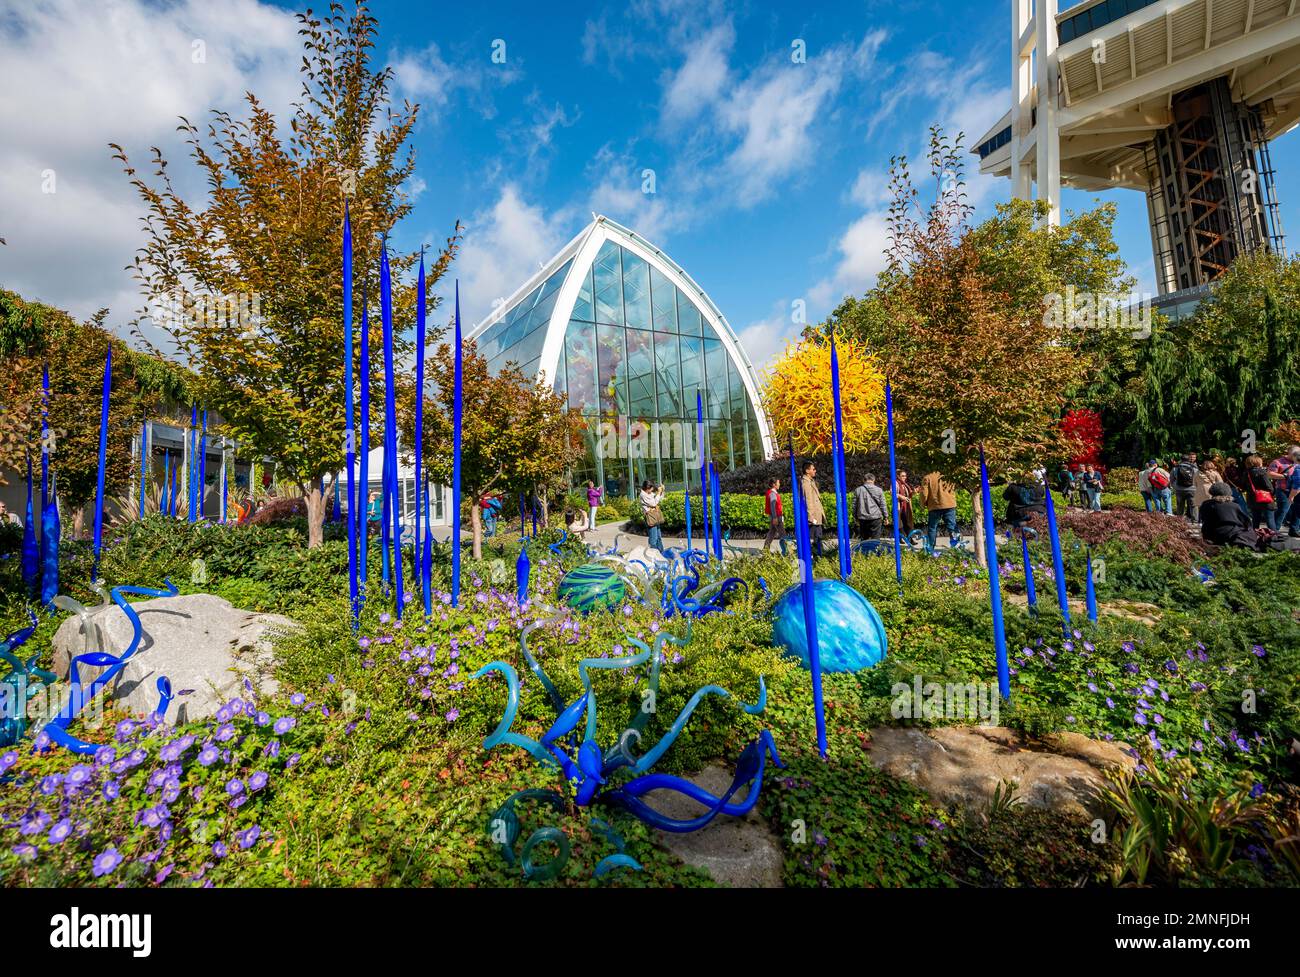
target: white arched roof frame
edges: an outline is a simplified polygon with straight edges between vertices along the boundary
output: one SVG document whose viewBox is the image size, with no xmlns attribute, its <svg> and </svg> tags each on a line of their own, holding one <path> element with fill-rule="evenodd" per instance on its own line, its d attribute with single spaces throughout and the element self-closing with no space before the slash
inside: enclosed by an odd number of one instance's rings
<svg viewBox="0 0 1300 977">
<path fill-rule="evenodd" d="M 729 322 L 709 297 L 685 271 L 663 252 L 631 230 L 604 216 L 598 217 L 565 246 L 561 251 L 466 335 L 468 340 L 480 336 L 506 313 L 572 258 L 572 263 L 553 306 L 539 360 L 538 377 L 553 384 L 569 321 L 581 287 L 581 276 L 573 273 L 575 269 L 590 269 L 604 241 L 612 241 L 633 252 L 655 268 L 692 300 L 719 339 L 740 376 L 758 425 L 765 459 L 773 458 L 774 448 L 767 417 L 763 410 L 754 369 Z"/>
</svg>

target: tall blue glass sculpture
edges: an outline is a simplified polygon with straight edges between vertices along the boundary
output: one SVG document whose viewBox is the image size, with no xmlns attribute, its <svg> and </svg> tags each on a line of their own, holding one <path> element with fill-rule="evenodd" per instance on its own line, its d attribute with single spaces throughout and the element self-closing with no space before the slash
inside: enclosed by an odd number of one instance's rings
<svg viewBox="0 0 1300 977">
<path fill-rule="evenodd" d="M 358 578 L 359 600 L 364 602 L 368 577 L 369 490 L 370 418 L 370 346 L 367 296 L 363 294 L 360 365 L 359 418 L 360 428 L 358 505 L 356 514 L 358 538 Z"/>
<path fill-rule="evenodd" d="M 430 596 L 426 590 L 423 572 L 420 500 L 424 483 L 422 475 L 424 394 L 425 386 L 426 310 L 426 278 L 423 249 L 421 253 L 417 289 L 416 346 L 416 376 L 414 418 L 414 476 L 417 508 L 415 524 L 413 556 L 418 582 L 427 614 L 431 608 Z"/>
<path fill-rule="evenodd" d="M 711 542 L 709 497 L 710 481 L 708 473 L 708 469 L 702 401 L 702 394 L 697 390 L 697 448 L 700 460 L 702 533 L 704 541 L 703 549 L 706 559 L 711 549 Z"/>
<path fill-rule="evenodd" d="M 713 513 L 713 531 L 714 553 L 717 559 L 722 560 L 722 549 L 720 489 L 720 481 L 716 468 L 710 462 L 710 470 Z"/>
<path fill-rule="evenodd" d="M 61 528 L 57 497 L 57 482 L 52 474 L 50 484 L 50 498 L 42 513 L 42 529 L 40 545 L 41 559 L 41 605 L 48 607 L 58 593 L 59 581 L 59 547 Z"/>
<path fill-rule="evenodd" d="M 195 491 L 196 501 L 196 509 L 191 521 L 196 522 L 203 518 L 206 493 L 207 424 L 208 413 L 205 407 L 201 416 L 201 426 L 198 445 L 197 472 L 197 483 Z"/>
<path fill-rule="evenodd" d="M 1004 700 L 1009 699 L 1009 672 L 1000 585 L 1000 566 L 997 550 L 992 503 L 984 452 L 981 445 L 979 450 L 981 483 L 981 496 L 983 511 L 984 537 L 989 577 L 990 599 L 993 623 L 996 661 L 1000 694 Z"/>
<path fill-rule="evenodd" d="M 350 223 L 350 207 L 345 203 L 342 250 L 344 357 L 345 458 L 347 485 L 348 555 L 350 605 L 355 628 L 359 623 L 358 533 L 365 533 L 364 511 L 359 512 L 357 503 L 355 421 L 353 370 L 353 247 Z M 364 497 L 365 487 L 363 483 L 362 492 Z"/>
<path fill-rule="evenodd" d="M 138 504 L 138 513 L 139 519 L 144 520 L 146 513 L 146 503 L 148 472 L 149 452 L 148 436 L 149 426 L 147 420 L 142 422 L 140 442 L 140 482 Z"/>
<path fill-rule="evenodd" d="M 846 478 L 846 463 L 844 446 L 839 364 L 833 330 L 830 337 L 831 349 L 831 379 L 834 415 L 833 436 L 833 450 L 837 513 L 837 534 L 841 578 L 846 581 L 852 573 L 852 561 L 850 519 Z"/>
<path fill-rule="evenodd" d="M 103 539 L 103 527 L 106 459 L 111 387 L 112 365 L 112 347 L 110 343 L 106 355 L 102 389 L 100 427 L 97 460 L 98 464 L 93 533 L 93 551 L 92 580 L 97 577 Z"/>
<path fill-rule="evenodd" d="M 186 482 L 188 506 L 187 511 L 187 521 L 192 523 L 197 521 L 199 507 L 198 502 L 200 488 L 197 476 L 199 468 L 198 459 L 198 409 L 196 403 L 192 407 L 191 425 L 188 434 L 190 448 L 186 468 Z"/>
<path fill-rule="evenodd" d="M 885 388 L 890 474 L 891 511 L 893 526 L 894 553 L 896 568 L 896 575 L 901 595 L 902 589 L 902 563 L 901 526 L 899 512 L 900 503 L 897 490 L 897 468 L 894 421 L 892 402 L 892 388 L 887 380 Z"/>
<path fill-rule="evenodd" d="M 1024 568 L 1027 603 L 1029 611 L 1032 615 L 1037 613 L 1037 599 L 1034 572 L 1028 546 L 1028 539 L 1023 527 L 1020 532 L 1022 544 L 1022 559 Z"/>
<path fill-rule="evenodd" d="M 36 535 L 33 496 L 32 466 L 29 452 L 26 457 L 27 466 L 26 477 L 26 501 L 23 538 L 21 554 L 21 574 L 29 596 L 35 596 L 39 588 L 40 568 L 40 553 Z"/>
<path fill-rule="evenodd" d="M 789 449 L 793 495 L 793 511 L 800 568 L 808 661 L 813 694 L 816 732 L 820 757 L 825 758 L 828 750 L 822 682 L 822 675 L 809 527 L 797 473 L 797 465 L 791 435 Z"/>
<path fill-rule="evenodd" d="M 385 468 L 391 518 L 391 555 L 396 617 L 401 618 L 405 604 L 401 554 L 401 502 L 396 439 L 397 435 L 395 395 L 395 375 L 393 345 L 394 331 L 391 286 L 391 271 L 385 238 L 381 253 L 381 311 L 383 331 L 385 380 Z"/>
<path fill-rule="evenodd" d="M 1063 632 L 1068 639 L 1070 628 L 1070 615 L 1064 563 L 1052 492 L 1050 486 L 1045 485 L 1045 496 L 1046 512 L 1053 562 L 1056 592 L 1063 620 Z"/>
<path fill-rule="evenodd" d="M 520 606 L 527 602 L 530 572 L 530 564 L 526 546 L 521 546 L 520 553 L 516 563 L 517 601 Z"/>
<path fill-rule="evenodd" d="M 453 471 L 451 524 L 452 528 L 452 566 L 451 599 L 453 607 L 459 607 L 461 557 L 461 464 L 463 413 L 463 381 L 462 340 L 459 299 L 459 281 L 455 285 L 454 335 L 453 414 Z"/>
<path fill-rule="evenodd" d="M 1098 610 L 1095 581 L 1090 546 L 1086 554 L 1086 609 L 1089 620 L 1095 623 L 1098 619 Z"/>
</svg>

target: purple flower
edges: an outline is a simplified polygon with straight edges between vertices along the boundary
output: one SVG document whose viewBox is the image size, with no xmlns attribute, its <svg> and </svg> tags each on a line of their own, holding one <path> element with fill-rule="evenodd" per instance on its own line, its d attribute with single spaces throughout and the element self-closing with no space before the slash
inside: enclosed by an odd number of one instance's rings
<svg viewBox="0 0 1300 977">
<path fill-rule="evenodd" d="M 290 698 L 291 704 L 295 706 L 302 706 L 305 702 L 305 695 L 301 693 L 295 693 Z"/>
<path fill-rule="evenodd" d="M 293 729 L 296 725 L 296 720 L 294 717 L 286 716 L 276 720 L 273 727 L 273 732 L 277 735 L 283 735 Z"/>
<path fill-rule="evenodd" d="M 120 784 L 115 780 L 110 780 L 103 784 L 102 793 L 105 799 L 110 801 L 115 800 L 120 796 Z"/>
<path fill-rule="evenodd" d="M 0 772 L 6 771 L 16 763 L 18 759 L 18 755 L 16 751 L 10 750 L 0 756 Z"/>
<path fill-rule="evenodd" d="M 1147 723 L 1147 717 L 1140 711 L 1134 714 L 1134 721 L 1139 725 L 1145 726 Z"/>
<path fill-rule="evenodd" d="M 233 797 L 243 793 L 245 788 L 243 782 L 237 778 L 232 778 L 225 786 L 226 792 Z"/>
<path fill-rule="evenodd" d="M 212 852 L 214 856 L 219 859 L 223 859 L 227 856 L 228 852 L 227 846 L 222 841 L 215 841 L 212 846 Z"/>
<path fill-rule="evenodd" d="M 55 824 L 51 829 L 46 839 L 52 844 L 58 844 L 64 841 L 72 833 L 72 823 L 69 819 L 65 818 Z"/>
<path fill-rule="evenodd" d="M 225 742 L 231 739 L 234 735 L 235 731 L 233 725 L 229 723 L 225 723 L 218 727 L 214 734 L 214 739 L 220 742 Z"/>
<path fill-rule="evenodd" d="M 269 779 L 269 775 L 263 771 L 256 771 L 248 778 L 248 788 L 252 791 L 256 791 L 261 789 L 265 786 Z"/>
<path fill-rule="evenodd" d="M 10 850 L 21 859 L 29 860 L 37 858 L 38 851 L 35 846 L 29 843 L 24 842 L 13 846 Z"/>
<path fill-rule="evenodd" d="M 122 861 L 124 857 L 113 847 L 111 846 L 103 852 L 94 857 L 92 868 L 94 877 L 100 877 L 113 871 Z"/>
<path fill-rule="evenodd" d="M 458 709 L 454 708 L 445 713 L 445 720 L 449 723 L 453 723 L 458 719 L 460 714 Z"/>
<path fill-rule="evenodd" d="M 260 835 L 261 830 L 259 825 L 254 825 L 245 831 L 236 834 L 241 849 L 249 849 L 254 845 Z"/>
<path fill-rule="evenodd" d="M 216 746 L 212 743 L 208 743 L 203 747 L 198 756 L 199 763 L 203 766 L 209 766 L 217 760 L 219 756 L 219 752 Z"/>
<path fill-rule="evenodd" d="M 1262 645 L 1257 644 L 1252 646 L 1252 651 L 1255 656 L 1261 658 L 1265 657 L 1266 651 Z"/>
</svg>

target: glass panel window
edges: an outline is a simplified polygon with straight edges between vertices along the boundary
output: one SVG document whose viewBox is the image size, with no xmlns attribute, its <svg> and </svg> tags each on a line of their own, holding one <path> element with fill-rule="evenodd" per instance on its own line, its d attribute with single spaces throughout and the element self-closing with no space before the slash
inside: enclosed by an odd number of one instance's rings
<svg viewBox="0 0 1300 977">
<path fill-rule="evenodd" d="M 567 374 L 567 384 L 570 407 L 587 414 L 595 414 L 598 408 L 596 372 L 596 346 L 595 325 L 571 320 L 566 330 L 565 345 L 565 355 Z"/>
<path fill-rule="evenodd" d="M 629 412 L 632 417 L 653 419 L 657 412 L 655 392 L 655 359 L 651 332 L 629 328 L 626 332 L 628 394 Z"/>
<path fill-rule="evenodd" d="M 684 335 L 702 335 L 702 319 L 698 309 L 684 293 L 678 290 L 677 297 L 678 320 L 680 332 Z"/>
<path fill-rule="evenodd" d="M 597 325 L 597 378 L 600 408 L 602 414 L 622 415 L 627 413 L 626 358 L 624 339 L 625 330 L 617 326 Z"/>
<path fill-rule="evenodd" d="M 706 370 L 706 416 L 712 418 L 726 417 L 729 413 L 729 383 L 727 373 L 727 355 L 719 340 L 706 338 L 703 342 Z"/>
<path fill-rule="evenodd" d="M 730 390 L 730 415 L 734 423 L 738 424 L 743 423 L 747 409 L 747 400 L 740 372 L 735 363 L 727 356 L 728 375 Z"/>
<path fill-rule="evenodd" d="M 622 253 L 624 310 L 627 324 L 630 328 L 643 329 L 650 329 L 650 288 L 647 262 L 632 252 L 624 249 Z"/>
<path fill-rule="evenodd" d="M 592 269 L 588 268 L 584 271 L 571 318 L 583 321 L 594 321 L 594 296 L 592 282 Z"/>
<path fill-rule="evenodd" d="M 597 322 L 622 325 L 624 321 L 623 315 L 622 298 L 620 247 L 606 240 L 597 256 L 594 266 L 595 313 Z"/>
<path fill-rule="evenodd" d="M 677 332 L 676 289 L 664 274 L 652 265 L 650 272 L 654 330 L 662 332 Z"/>
<path fill-rule="evenodd" d="M 682 400 L 686 417 L 695 417 L 696 411 L 697 392 L 703 391 L 704 371 L 703 344 L 700 338 L 683 334 L 680 338 Z"/>
<path fill-rule="evenodd" d="M 660 417 L 674 417 L 683 416 L 686 412 L 685 404 L 681 397 L 681 372 L 679 354 L 679 337 L 674 334 L 659 332 L 654 335 L 655 366 L 658 377 L 658 413 Z"/>
</svg>

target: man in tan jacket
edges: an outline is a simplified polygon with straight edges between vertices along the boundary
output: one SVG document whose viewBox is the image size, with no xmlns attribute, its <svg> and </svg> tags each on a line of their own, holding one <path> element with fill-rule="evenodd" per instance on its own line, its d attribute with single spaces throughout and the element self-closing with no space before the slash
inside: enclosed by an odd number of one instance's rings
<svg viewBox="0 0 1300 977">
<path fill-rule="evenodd" d="M 937 541 L 937 529 L 942 521 L 945 525 L 951 540 L 957 538 L 956 505 L 955 487 L 937 472 L 931 472 L 925 476 L 919 488 L 913 495 L 913 503 L 918 503 L 927 510 L 927 527 L 926 534 L 929 550 L 933 551 Z"/>
<path fill-rule="evenodd" d="M 809 525 L 810 538 L 814 555 L 818 557 L 823 556 L 822 540 L 825 515 L 818 486 L 815 480 L 817 472 L 815 464 L 807 461 L 804 466 L 801 481 L 801 489 Z"/>
</svg>

